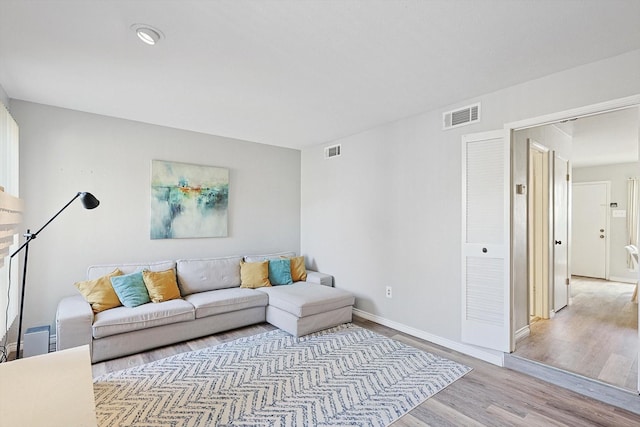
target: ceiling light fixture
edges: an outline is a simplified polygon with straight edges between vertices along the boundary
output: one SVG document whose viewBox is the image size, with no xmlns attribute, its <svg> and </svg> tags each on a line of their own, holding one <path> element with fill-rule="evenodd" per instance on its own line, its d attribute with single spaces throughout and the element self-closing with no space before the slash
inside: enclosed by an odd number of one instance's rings
<svg viewBox="0 0 640 427">
<path fill-rule="evenodd" d="M 163 33 L 159 30 L 155 28 L 145 24 L 133 24 L 131 27 L 132 30 L 136 32 L 136 34 L 140 40 L 147 44 L 151 45 L 155 45 L 160 39 L 164 37 Z"/>
</svg>

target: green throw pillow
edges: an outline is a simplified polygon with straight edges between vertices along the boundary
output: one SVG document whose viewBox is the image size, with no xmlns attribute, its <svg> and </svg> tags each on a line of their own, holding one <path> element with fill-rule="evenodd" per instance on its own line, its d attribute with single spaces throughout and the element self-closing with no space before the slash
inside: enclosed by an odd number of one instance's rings
<svg viewBox="0 0 640 427">
<path fill-rule="evenodd" d="M 286 258 L 280 259 L 273 259 L 269 260 L 269 265 L 268 269 L 269 273 L 269 280 L 272 285 L 288 285 L 293 283 L 291 271 L 290 259 Z"/>
<path fill-rule="evenodd" d="M 150 302 L 148 291 L 144 283 L 142 272 L 137 272 L 121 276 L 111 277 L 111 281 L 113 288 L 122 304 L 127 307 L 135 307 Z"/>
</svg>

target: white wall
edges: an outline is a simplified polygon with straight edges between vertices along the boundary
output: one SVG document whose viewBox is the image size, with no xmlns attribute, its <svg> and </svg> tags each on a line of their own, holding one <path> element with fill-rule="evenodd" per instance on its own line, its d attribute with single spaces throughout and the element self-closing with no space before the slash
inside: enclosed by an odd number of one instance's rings
<svg viewBox="0 0 640 427">
<path fill-rule="evenodd" d="M 86 211 L 77 200 L 39 235 L 30 248 L 24 328 L 53 323 L 57 303 L 61 297 L 75 293 L 74 282 L 83 279 L 89 264 L 146 261 L 292 250 L 299 253 L 300 235 L 300 151 L 190 132 L 25 102 L 11 100 L 12 112 L 20 127 L 21 143 L 20 183 L 22 196 L 26 202 L 24 225 L 35 231 L 79 191 L 90 191 L 100 200 L 100 207 Z M 150 165 L 152 159 L 158 159 L 230 168 L 229 238 L 153 240 L 149 239 Z"/>
<path fill-rule="evenodd" d="M 459 342 L 461 325 L 461 138 L 463 134 L 502 128 L 507 123 L 640 93 L 640 79 L 636 76 L 640 66 L 640 50 L 626 54 L 542 78 L 450 106 L 382 126 L 336 141 L 342 144 L 342 156 L 328 160 L 323 160 L 323 146 L 308 147 L 302 151 L 302 252 L 310 257 L 319 269 L 334 274 L 336 286 L 354 292 L 357 308 L 381 317 L 448 340 Z M 453 107 L 462 106 L 477 101 L 482 101 L 482 123 L 447 131 L 441 129 L 442 112 Z M 384 289 L 393 285 L 393 299 L 384 298 Z"/>
<path fill-rule="evenodd" d="M 627 233 L 626 218 L 612 218 L 612 210 L 627 210 L 627 178 L 640 176 L 640 170 L 638 166 L 638 162 L 621 164 L 589 167 L 577 168 L 572 169 L 574 183 L 598 181 L 610 181 L 611 201 L 617 203 L 618 208 L 607 208 L 610 218 L 610 232 L 609 236 L 610 254 L 609 273 L 611 280 L 625 279 L 630 282 L 635 282 L 637 278 L 637 272 L 628 271 L 626 263 L 627 254 L 624 248 L 627 244 Z"/>
</svg>

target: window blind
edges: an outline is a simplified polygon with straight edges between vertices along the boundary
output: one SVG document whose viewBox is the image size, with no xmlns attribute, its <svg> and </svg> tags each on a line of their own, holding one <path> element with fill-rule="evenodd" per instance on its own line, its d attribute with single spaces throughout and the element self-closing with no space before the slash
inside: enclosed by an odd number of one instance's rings
<svg viewBox="0 0 640 427">
<path fill-rule="evenodd" d="M 9 289 L 9 255 L 17 246 L 18 240 L 15 236 L 18 234 L 24 209 L 24 203 L 19 197 L 19 132 L 17 124 L 4 105 L 0 102 L 0 339 L 3 338 L 17 315 L 19 299 L 18 284 L 18 268 L 14 265 L 11 271 L 11 289 Z"/>
</svg>

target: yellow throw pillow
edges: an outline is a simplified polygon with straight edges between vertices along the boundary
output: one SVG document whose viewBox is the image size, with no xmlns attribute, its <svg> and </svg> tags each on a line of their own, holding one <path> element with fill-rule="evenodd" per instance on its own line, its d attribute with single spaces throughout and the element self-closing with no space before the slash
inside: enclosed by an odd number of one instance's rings
<svg viewBox="0 0 640 427">
<path fill-rule="evenodd" d="M 177 283 L 175 270 L 172 268 L 167 270 L 158 272 L 154 272 L 146 270 L 142 271 L 143 280 L 148 292 L 150 298 L 153 303 L 157 303 L 174 299 L 179 299 L 181 296 Z"/>
<path fill-rule="evenodd" d="M 256 262 L 247 262 L 241 261 L 240 267 L 241 281 L 241 288 L 251 288 L 268 287 L 272 286 L 269 280 L 268 261 Z"/>
<path fill-rule="evenodd" d="M 111 273 L 93 280 L 77 282 L 74 285 L 91 306 L 94 313 L 121 306 L 122 305 L 115 291 L 112 286 L 110 279 L 113 277 L 120 276 L 123 274 L 118 268 Z"/>
<path fill-rule="evenodd" d="M 293 282 L 302 281 L 306 281 L 307 275 L 304 256 L 290 258 L 291 270 L 291 274 Z"/>
</svg>

